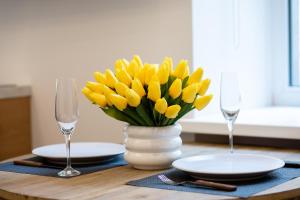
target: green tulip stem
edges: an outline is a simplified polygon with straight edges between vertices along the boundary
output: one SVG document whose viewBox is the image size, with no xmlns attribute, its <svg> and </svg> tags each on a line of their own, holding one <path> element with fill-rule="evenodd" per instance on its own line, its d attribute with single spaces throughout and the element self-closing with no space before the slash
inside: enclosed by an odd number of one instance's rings
<svg viewBox="0 0 300 200">
<path fill-rule="evenodd" d="M 147 112 L 142 103 L 140 105 L 136 107 L 136 110 L 139 116 L 146 122 L 147 126 L 153 126 L 154 124 L 152 120 L 149 116 Z"/>
<path fill-rule="evenodd" d="M 111 117 L 116 119 L 122 121 L 126 122 L 132 125 L 138 125 L 138 123 L 136 122 L 124 113 L 120 111 L 114 107 L 109 107 L 107 108 L 101 108 L 103 111 L 105 113 Z"/>
<path fill-rule="evenodd" d="M 179 113 L 176 118 L 171 120 L 168 125 L 169 125 L 173 124 L 186 114 L 192 110 L 194 109 L 193 104 L 185 104 L 181 109 Z"/>
<path fill-rule="evenodd" d="M 129 107 L 126 108 L 122 111 L 125 113 L 136 121 L 139 125 L 144 126 L 145 126 L 146 122 L 140 117 L 139 116 L 137 112 L 135 112 L 137 111 Z"/>
</svg>

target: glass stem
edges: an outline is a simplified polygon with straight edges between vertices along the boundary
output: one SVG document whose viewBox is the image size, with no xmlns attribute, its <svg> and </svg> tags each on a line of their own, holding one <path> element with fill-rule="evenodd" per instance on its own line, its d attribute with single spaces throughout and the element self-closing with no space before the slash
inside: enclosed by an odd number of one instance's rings
<svg viewBox="0 0 300 200">
<path fill-rule="evenodd" d="M 71 164 L 70 153 L 70 144 L 71 134 L 66 134 L 65 137 L 66 148 L 67 160 L 67 168 L 71 168 Z"/>
<path fill-rule="evenodd" d="M 229 141 L 230 149 L 230 153 L 233 153 L 233 126 L 234 120 L 228 120 L 227 124 L 229 132 Z"/>
</svg>

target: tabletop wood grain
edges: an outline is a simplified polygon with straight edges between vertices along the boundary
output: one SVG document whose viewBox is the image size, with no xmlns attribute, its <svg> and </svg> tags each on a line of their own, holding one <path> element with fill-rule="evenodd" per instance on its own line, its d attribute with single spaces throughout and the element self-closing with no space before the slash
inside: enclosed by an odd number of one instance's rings
<svg viewBox="0 0 300 200">
<path fill-rule="evenodd" d="M 184 200 L 199 199 L 211 200 L 220 199 L 238 199 L 234 197 L 210 195 L 206 194 L 174 191 L 125 185 L 127 181 L 138 179 L 158 173 L 160 171 L 144 171 L 132 169 L 130 166 L 122 166 L 69 179 L 64 179 L 60 178 L 5 172 L 0 171 L 0 199 L 26 200 L 57 199 L 75 199 L 86 200 L 90 199 L 113 200 L 141 199 L 152 200 L 166 200 L 168 199 L 177 200 L 186 199 Z M 297 178 L 280 185 L 257 194 L 249 199 L 282 199 L 300 197 L 300 178 Z M 249 152 L 275 156 L 287 160 L 300 160 L 300 150 L 284 150 L 268 148 L 264 148 L 240 146 L 236 151 L 239 152 Z M 226 151 L 228 147 L 223 145 L 211 145 L 196 143 L 185 144 L 183 148 L 184 156 L 196 155 L 200 155 Z"/>
</svg>

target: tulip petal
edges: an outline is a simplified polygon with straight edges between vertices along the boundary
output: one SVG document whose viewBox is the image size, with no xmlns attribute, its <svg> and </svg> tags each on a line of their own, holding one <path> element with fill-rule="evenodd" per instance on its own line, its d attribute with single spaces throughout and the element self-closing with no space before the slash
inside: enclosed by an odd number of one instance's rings
<svg viewBox="0 0 300 200">
<path fill-rule="evenodd" d="M 141 97 L 132 89 L 130 89 L 126 91 L 125 96 L 127 100 L 129 105 L 133 107 L 137 107 L 140 103 L 141 101 Z"/>
<path fill-rule="evenodd" d="M 194 101 L 197 94 L 198 86 L 195 82 L 194 84 L 190 85 L 183 89 L 182 94 L 182 100 L 186 103 L 192 103 Z"/>
<path fill-rule="evenodd" d="M 171 85 L 169 89 L 169 95 L 174 99 L 175 99 L 180 96 L 180 95 L 182 91 L 182 83 L 181 79 L 177 78 Z"/>
<path fill-rule="evenodd" d="M 153 101 L 156 102 L 161 96 L 161 94 L 160 85 L 158 81 L 151 81 L 148 87 L 148 95 L 147 97 Z"/>
<path fill-rule="evenodd" d="M 127 99 L 125 98 L 120 95 L 116 94 L 111 94 L 110 93 L 109 98 L 114 106 L 119 110 L 122 111 L 127 107 Z"/>
<path fill-rule="evenodd" d="M 98 71 L 94 72 L 94 77 L 97 82 L 104 84 L 106 83 L 106 79 L 105 74 L 104 74 L 100 72 L 96 72 Z"/>
<path fill-rule="evenodd" d="M 132 82 L 132 89 L 139 94 L 140 98 L 141 97 L 145 96 L 146 93 L 144 88 L 141 82 L 138 78 L 135 78 Z"/>
<path fill-rule="evenodd" d="M 198 111 L 199 111 L 206 107 L 209 103 L 213 97 L 213 95 L 206 95 L 208 96 L 203 96 L 199 97 L 195 100 L 194 105 Z"/>
<path fill-rule="evenodd" d="M 115 90 L 116 88 L 117 93 L 124 97 L 126 96 L 126 93 L 129 89 L 129 87 L 125 84 L 121 82 L 117 82 L 115 85 Z"/>
<path fill-rule="evenodd" d="M 90 95 L 92 92 L 89 88 L 85 87 L 82 89 L 82 92 L 89 100 L 93 102 L 93 100 Z"/>
<path fill-rule="evenodd" d="M 92 98 L 93 102 L 94 102 L 100 106 L 102 108 L 106 107 L 107 103 L 106 98 L 104 95 L 97 93 L 91 93 L 90 96 Z"/>
<path fill-rule="evenodd" d="M 114 74 L 113 73 L 110 69 L 107 69 L 105 74 L 106 78 L 106 85 L 110 87 L 110 88 L 114 88 L 115 85 L 118 81 Z"/>
<path fill-rule="evenodd" d="M 178 105 L 172 105 L 168 107 L 165 113 L 165 116 L 170 119 L 176 118 L 176 115 L 177 117 L 179 110 L 180 112 L 181 107 Z"/>
<path fill-rule="evenodd" d="M 201 80 L 198 92 L 201 96 L 205 95 L 206 92 L 210 84 L 210 79 L 206 79 L 202 81 Z"/>
</svg>

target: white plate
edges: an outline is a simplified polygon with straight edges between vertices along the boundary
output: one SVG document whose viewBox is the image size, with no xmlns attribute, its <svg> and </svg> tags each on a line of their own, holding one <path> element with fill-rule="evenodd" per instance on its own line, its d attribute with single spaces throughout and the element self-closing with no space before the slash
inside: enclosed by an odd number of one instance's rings
<svg viewBox="0 0 300 200">
<path fill-rule="evenodd" d="M 82 160 L 94 159 L 98 159 L 115 156 L 121 154 L 125 152 L 125 148 L 123 145 L 111 143 L 101 143 L 87 142 L 83 142 L 81 143 L 71 143 L 71 150 L 70 154 L 72 159 L 78 159 L 76 160 L 84 159 Z M 32 153 L 35 155 L 48 159 L 52 159 L 57 160 L 66 159 L 66 148 L 65 144 L 54 144 L 52 145 L 44 146 L 33 149 Z"/>
<path fill-rule="evenodd" d="M 184 171 L 196 178 L 211 180 L 226 181 L 236 181 L 253 179 L 261 177 L 265 175 L 270 172 L 280 168 L 284 166 L 284 161 L 273 157 L 260 155 L 250 154 L 240 154 L 235 153 L 231 154 L 218 154 L 198 156 L 189 157 L 180 159 L 173 162 L 173 167 L 180 170 Z"/>
</svg>

